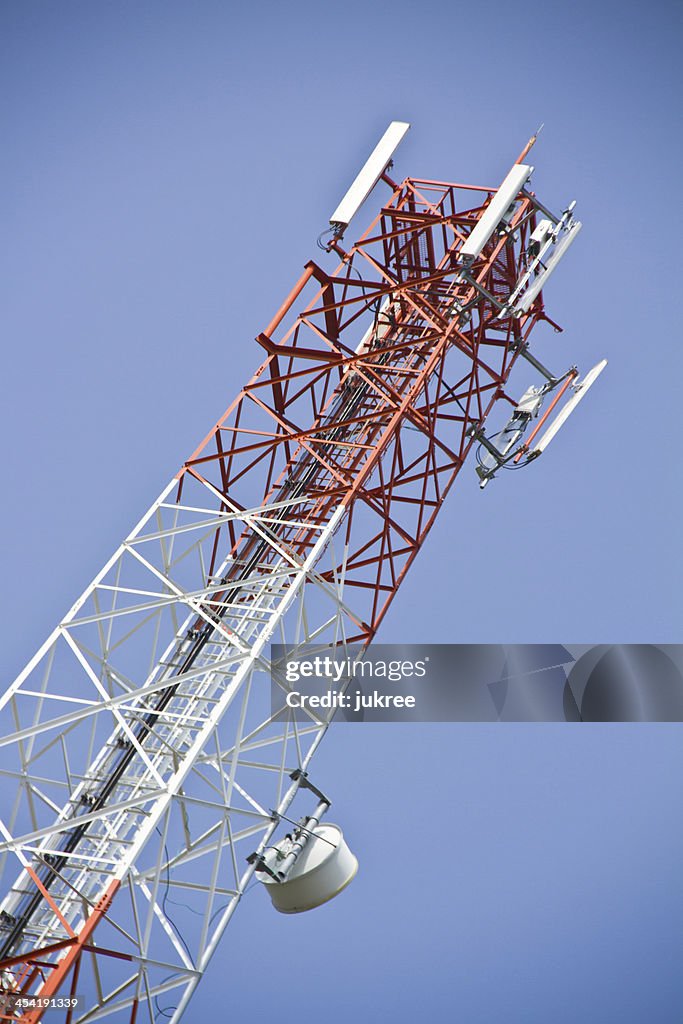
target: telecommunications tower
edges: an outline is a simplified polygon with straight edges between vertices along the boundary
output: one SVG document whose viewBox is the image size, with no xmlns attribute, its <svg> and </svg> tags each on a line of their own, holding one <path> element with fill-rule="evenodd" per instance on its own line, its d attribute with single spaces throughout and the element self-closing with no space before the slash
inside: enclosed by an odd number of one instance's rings
<svg viewBox="0 0 683 1024">
<path fill-rule="evenodd" d="M 539 201 L 530 186 L 533 137 L 498 188 L 390 176 L 392 156 L 409 125 L 392 122 L 333 215 L 319 262 L 311 261 L 257 341 L 264 357 L 258 369 L 2 697 L 0 854 L 5 894 L 0 907 L 1 1020 L 39 1021 L 46 1009 L 68 1024 L 109 1018 L 132 1022 L 180 1019 L 250 881 L 261 878 L 278 910 L 300 910 L 329 898 L 352 878 L 356 864 L 337 827 L 320 822 L 330 803 L 311 765 L 329 722 L 311 712 L 304 723 L 270 705 L 269 643 L 327 646 L 369 645 L 470 452 L 482 487 L 505 467 L 525 464 L 540 456 L 605 365 L 580 378 L 574 366 L 556 375 L 530 349 L 531 332 L 546 315 L 542 290 L 580 229 L 572 203 L 559 214 Z M 378 213 L 356 243 L 344 241 L 350 223 L 372 190 L 382 193 Z M 509 373 L 517 362 L 535 381 L 519 399 L 508 392 Z M 496 434 L 486 430 L 493 408 L 508 410 Z M 323 866 L 318 892 L 306 879 L 311 865 Z"/>
</svg>

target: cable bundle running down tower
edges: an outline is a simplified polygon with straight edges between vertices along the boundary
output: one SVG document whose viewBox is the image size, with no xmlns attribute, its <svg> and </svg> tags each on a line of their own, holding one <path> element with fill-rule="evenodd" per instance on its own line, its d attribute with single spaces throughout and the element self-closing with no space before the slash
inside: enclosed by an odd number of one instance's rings
<svg viewBox="0 0 683 1024">
<path fill-rule="evenodd" d="M 339 261 L 331 272 L 311 261 L 278 313 L 257 340 L 266 355 L 253 377 L 2 697 L 2 774 L 15 799 L 0 821 L 0 850 L 8 883 L 0 911 L 0 961 L 5 1019 L 33 1022 L 60 1000 L 65 1021 L 180 1019 L 236 907 L 290 817 L 315 794 L 323 813 L 328 803 L 309 777 L 311 760 L 329 725 L 323 717 L 304 723 L 271 708 L 268 643 L 329 645 L 370 643 L 472 447 L 479 448 L 482 483 L 507 464 L 539 455 L 601 368 L 579 383 L 574 368 L 555 378 L 528 350 L 531 331 L 545 315 L 541 288 L 580 227 L 570 208 L 556 217 L 528 189 L 527 147 L 499 189 L 408 178 L 398 185 L 386 173 L 392 154 L 408 126 L 393 124 L 336 212 L 326 250 Z M 380 179 L 392 194 L 358 242 L 345 250 L 342 235 L 360 204 Z M 510 371 L 523 357 L 543 380 L 518 403 L 506 391 Z M 501 445 L 483 432 L 489 413 L 500 400 L 514 408 Z M 536 444 L 531 444 L 549 414 L 538 416 L 545 393 L 554 392 L 548 413 L 571 388 L 575 394 Z M 539 421 L 526 444 L 517 445 L 533 418 Z"/>
</svg>

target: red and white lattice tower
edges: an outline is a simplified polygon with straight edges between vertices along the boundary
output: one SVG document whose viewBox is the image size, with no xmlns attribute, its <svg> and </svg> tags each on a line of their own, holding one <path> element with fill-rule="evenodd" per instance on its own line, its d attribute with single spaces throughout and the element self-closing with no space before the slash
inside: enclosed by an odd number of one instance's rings
<svg viewBox="0 0 683 1024">
<path fill-rule="evenodd" d="M 2 810 L 0 848 L 7 888 L 0 910 L 0 963 L 5 1000 L 0 1019 L 38 1021 L 45 1002 L 62 998 L 66 1022 L 102 1019 L 154 1021 L 160 1012 L 179 1020 L 265 851 L 301 801 L 311 800 L 309 766 L 328 724 L 312 716 L 306 724 L 270 711 L 269 642 L 278 641 L 294 653 L 300 644 L 370 643 L 472 448 L 484 453 L 478 468 L 482 484 L 510 459 L 527 459 L 541 452 L 556 423 L 533 445 L 544 418 L 533 403 L 522 407 L 505 389 L 515 361 L 527 358 L 554 403 L 569 389 L 575 391 L 561 417 L 584 393 L 573 369 L 555 379 L 528 350 L 530 334 L 545 315 L 541 287 L 578 230 L 571 208 L 556 217 L 529 190 L 528 145 L 499 189 L 408 178 L 397 185 L 387 174 L 394 145 L 407 126 L 393 124 L 335 217 L 324 261 L 338 261 L 330 271 L 312 261 L 257 341 L 265 357 L 253 376 L 2 697 Z M 346 250 L 343 231 L 368 191 L 378 182 L 388 199 L 361 238 Z M 513 412 L 504 446 L 482 432 L 488 416 L 499 401 Z M 523 427 L 536 416 L 538 425 L 524 445 L 516 445 Z M 67 1006 L 74 993 L 86 993 L 85 1005 Z"/>
</svg>

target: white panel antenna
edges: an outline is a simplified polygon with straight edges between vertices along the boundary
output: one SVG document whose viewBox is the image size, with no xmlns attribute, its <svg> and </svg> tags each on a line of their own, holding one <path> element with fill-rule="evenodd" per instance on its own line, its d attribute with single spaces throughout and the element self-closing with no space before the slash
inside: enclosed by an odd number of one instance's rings
<svg viewBox="0 0 683 1024">
<path fill-rule="evenodd" d="M 531 175 L 534 167 L 524 164 L 515 164 L 512 168 L 491 200 L 488 207 L 459 251 L 459 255 L 467 262 L 474 260 L 480 253 Z"/>
<path fill-rule="evenodd" d="M 541 454 L 556 435 L 607 365 L 608 360 L 604 359 L 588 372 L 582 381 L 576 385 L 574 396 L 565 404 L 560 412 L 541 437 L 529 454 L 530 457 L 535 457 Z"/>
<path fill-rule="evenodd" d="M 573 221 L 564 236 L 555 247 L 552 254 L 545 265 L 545 269 L 536 277 L 533 283 L 525 292 L 515 308 L 515 312 L 518 316 L 527 311 L 538 294 L 545 285 L 556 268 L 564 255 L 577 236 L 582 226 L 581 221 Z"/>
<path fill-rule="evenodd" d="M 389 126 L 330 218 L 330 225 L 340 233 L 347 227 L 374 188 L 389 164 L 394 153 L 410 127 L 410 123 L 393 121 Z"/>
</svg>

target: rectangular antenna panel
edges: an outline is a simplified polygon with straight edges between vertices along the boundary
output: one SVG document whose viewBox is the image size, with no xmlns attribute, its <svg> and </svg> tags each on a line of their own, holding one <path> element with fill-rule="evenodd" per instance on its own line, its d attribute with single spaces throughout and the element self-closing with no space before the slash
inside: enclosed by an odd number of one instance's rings
<svg viewBox="0 0 683 1024">
<path fill-rule="evenodd" d="M 394 121 L 389 126 L 336 209 L 330 218 L 330 224 L 345 227 L 349 224 L 379 180 L 386 169 L 395 151 L 410 127 L 409 123 Z"/>
<path fill-rule="evenodd" d="M 506 177 L 498 190 L 492 198 L 486 210 L 461 248 L 459 254 L 468 262 L 476 258 L 480 253 L 499 224 L 507 210 L 514 201 L 533 171 L 533 166 L 522 164 L 515 164 Z"/>
<path fill-rule="evenodd" d="M 545 265 L 545 269 L 525 292 L 514 310 L 518 316 L 526 312 L 540 291 L 545 285 L 566 252 L 575 239 L 581 229 L 582 225 L 581 221 L 575 221 L 567 232 L 554 249 L 552 254 Z"/>
<path fill-rule="evenodd" d="M 573 396 L 563 407 L 561 411 L 541 437 L 530 454 L 537 455 L 542 453 L 561 428 L 595 381 L 607 365 L 607 360 L 604 359 L 587 373 L 585 377 L 578 387 Z"/>
</svg>

